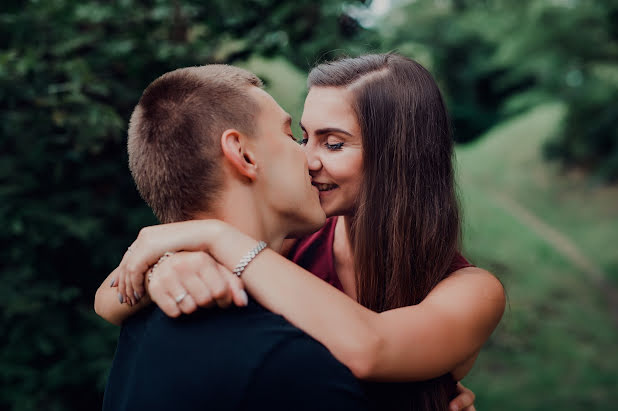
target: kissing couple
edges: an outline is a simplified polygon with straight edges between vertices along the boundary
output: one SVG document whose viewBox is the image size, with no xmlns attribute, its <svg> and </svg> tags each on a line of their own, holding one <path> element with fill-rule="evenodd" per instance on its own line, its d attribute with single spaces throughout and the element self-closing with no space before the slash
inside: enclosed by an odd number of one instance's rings
<svg viewBox="0 0 618 411">
<path fill-rule="evenodd" d="M 199 410 L 473 410 L 473 394 L 458 383 L 471 369 L 481 349 L 501 319 L 505 304 L 503 287 L 494 275 L 469 263 L 459 252 L 460 214 L 455 189 L 453 165 L 454 145 L 443 98 L 431 74 L 415 61 L 394 53 L 340 59 L 315 66 L 308 76 L 308 93 L 300 123 L 303 135 L 300 145 L 291 132 L 292 119 L 262 88 L 262 82 L 252 73 L 232 66 L 212 65 L 179 69 L 157 78 L 144 92 L 131 117 L 128 134 L 129 165 L 138 190 L 162 224 L 144 228 L 116 268 L 98 289 L 94 308 L 101 317 L 122 327 L 104 398 L 104 410 L 150 409 Z"/>
</svg>

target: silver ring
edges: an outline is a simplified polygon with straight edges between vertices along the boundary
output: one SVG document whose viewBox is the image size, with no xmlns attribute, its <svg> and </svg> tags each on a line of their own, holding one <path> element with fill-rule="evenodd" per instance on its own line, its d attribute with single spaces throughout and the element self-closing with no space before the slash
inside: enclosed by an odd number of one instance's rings
<svg viewBox="0 0 618 411">
<path fill-rule="evenodd" d="M 176 297 L 175 298 L 175 302 L 178 304 L 182 302 L 188 294 L 186 293 L 188 292 L 184 292 Z"/>
</svg>

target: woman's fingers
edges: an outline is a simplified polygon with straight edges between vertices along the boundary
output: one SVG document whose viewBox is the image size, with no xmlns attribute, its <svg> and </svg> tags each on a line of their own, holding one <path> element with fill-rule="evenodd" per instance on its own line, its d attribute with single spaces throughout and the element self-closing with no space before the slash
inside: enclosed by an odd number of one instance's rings
<svg viewBox="0 0 618 411">
<path fill-rule="evenodd" d="M 124 270 L 127 272 L 136 291 L 142 295 L 145 291 L 143 288 L 143 273 L 167 252 L 173 252 L 183 250 L 197 250 L 203 242 L 200 235 L 205 230 L 213 225 L 202 221 L 188 221 L 176 223 L 164 224 L 142 228 L 139 233 L 137 238 L 130 247 L 123 260 L 124 264 Z"/>
<path fill-rule="evenodd" d="M 217 262 L 208 254 L 204 253 L 206 258 L 210 260 L 210 264 L 225 281 L 229 290 L 230 300 L 229 304 L 233 303 L 237 306 L 246 306 L 248 303 L 248 296 L 244 290 L 244 285 L 241 279 L 225 267 Z"/>
<path fill-rule="evenodd" d="M 127 289 L 128 296 L 132 296 L 135 298 L 135 302 L 138 302 L 145 294 L 145 281 L 146 271 L 138 275 L 134 275 L 130 277 L 128 283 L 130 283 L 132 290 L 132 294 L 131 290 Z"/>
<path fill-rule="evenodd" d="M 458 396 L 450 402 L 450 411 L 474 411 L 476 410 L 474 406 L 475 394 L 470 390 L 465 387 L 458 381 L 457 386 Z"/>
<path fill-rule="evenodd" d="M 214 301 L 212 294 L 207 284 L 203 281 L 199 272 L 190 272 L 179 276 L 182 284 L 193 300 L 198 306 L 205 307 L 212 305 Z M 182 311 L 186 313 L 184 309 Z"/>
<path fill-rule="evenodd" d="M 140 230 L 137 238 L 125 253 L 121 262 L 118 268 L 118 283 L 119 301 L 125 302 L 132 305 L 138 302 L 146 293 L 145 286 L 145 272 L 165 253 L 158 251 L 157 242 L 153 240 L 152 232 L 156 229 L 152 227 L 147 227 Z"/>
<path fill-rule="evenodd" d="M 173 297 L 167 293 L 160 293 L 156 299 L 157 300 L 153 299 L 157 305 L 167 316 L 172 317 L 178 317 L 182 312 L 178 305 L 175 301 Z M 148 289 L 151 293 L 153 292 L 151 288 Z"/>
<path fill-rule="evenodd" d="M 125 276 L 124 272 L 120 269 L 118 276 L 118 282 L 117 287 L 118 293 L 118 299 L 119 303 L 126 303 L 127 301 L 125 297 Z"/>
<path fill-rule="evenodd" d="M 213 304 L 219 300 L 218 304 L 225 305 L 225 285 L 213 265 L 210 257 L 201 252 L 180 252 L 161 262 L 154 271 L 149 289 L 152 298 L 167 315 L 176 316 L 182 313 L 189 314 L 195 311 L 199 305 L 205 307 Z M 176 309 L 171 305 L 176 304 Z M 160 305 L 159 301 L 166 305 Z"/>
<path fill-rule="evenodd" d="M 124 296 L 129 305 L 132 306 L 136 303 L 136 300 L 133 288 L 130 276 L 129 278 L 125 278 L 124 284 L 125 286 Z"/>
<path fill-rule="evenodd" d="M 224 308 L 229 307 L 233 300 L 233 294 L 232 289 L 223 272 L 221 272 L 219 264 L 208 254 L 203 252 L 193 252 L 191 253 L 186 253 L 189 264 L 191 264 L 195 267 L 200 279 L 208 287 L 212 299 L 219 307 Z"/>
<path fill-rule="evenodd" d="M 119 273 L 117 282 L 119 295 L 119 299 L 130 304 L 135 303 L 146 294 L 144 278 L 144 273 L 153 265 L 167 252 L 172 252 L 182 250 L 199 250 L 203 244 L 203 236 L 207 233 L 214 235 L 220 230 L 221 222 L 202 220 L 196 220 L 167 224 L 163 224 L 142 228 L 133 244 L 128 248 L 118 269 Z"/>
<path fill-rule="evenodd" d="M 129 247 L 123 256 L 120 265 L 113 271 L 117 271 L 117 276 L 118 298 L 120 303 L 126 303 L 129 305 L 133 305 L 133 300 L 129 298 L 128 287 L 129 278 L 126 269 L 126 263 L 130 256 L 132 252 L 131 248 Z"/>
<path fill-rule="evenodd" d="M 228 307 L 232 302 L 232 290 L 229 283 L 219 270 L 218 263 L 208 254 L 201 252 L 199 254 L 199 273 L 202 280 L 208 287 L 214 301 L 219 307 L 224 308 Z"/>
<path fill-rule="evenodd" d="M 248 296 L 244 288 L 244 284 L 240 278 L 232 273 L 223 266 L 219 266 L 219 271 L 223 273 L 229 284 L 231 289 L 232 295 L 232 299 L 235 305 L 240 307 L 248 305 Z"/>
<path fill-rule="evenodd" d="M 182 313 L 188 314 L 195 311 L 198 306 L 205 307 L 215 304 L 222 308 L 228 307 L 233 303 L 238 306 L 246 306 L 248 298 L 241 280 L 215 261 L 211 256 L 203 252 L 180 252 L 161 262 L 154 271 L 149 287 L 151 298 L 167 315 L 176 316 Z"/>
<path fill-rule="evenodd" d="M 136 240 L 126 252 L 120 267 L 125 275 L 125 283 L 124 295 L 132 302 L 137 302 L 145 293 L 144 283 L 146 271 L 157 261 L 163 253 L 160 253 L 150 245 L 152 243 L 144 233 L 146 229 L 142 229 Z"/>
<path fill-rule="evenodd" d="M 181 301 L 177 304 L 181 311 L 185 314 L 190 314 L 194 312 L 197 308 L 197 304 L 196 303 L 190 294 L 179 294 L 181 296 L 185 295 L 184 296 Z M 182 292 L 186 293 L 186 291 Z"/>
<path fill-rule="evenodd" d="M 212 294 L 216 304 L 221 308 L 226 308 L 230 306 L 232 302 L 232 294 L 231 289 L 228 282 L 222 278 L 218 277 L 215 287 L 212 291 Z"/>
<path fill-rule="evenodd" d="M 175 276 L 169 276 L 166 278 L 162 275 L 157 275 L 155 274 L 149 284 L 149 291 L 152 301 L 156 303 L 165 314 L 171 317 L 178 317 L 182 312 L 176 300 L 180 298 L 185 292 L 182 285 Z"/>
<path fill-rule="evenodd" d="M 161 259 L 161 255 L 155 258 L 154 253 L 152 257 L 150 254 L 145 255 L 139 252 L 144 248 L 136 248 L 136 250 L 131 252 L 127 257 L 127 260 L 124 267 L 126 278 L 125 282 L 126 286 L 126 293 L 129 298 L 138 300 L 146 294 L 145 285 L 145 277 L 147 270 Z M 133 250 L 133 245 L 130 249 Z"/>
</svg>

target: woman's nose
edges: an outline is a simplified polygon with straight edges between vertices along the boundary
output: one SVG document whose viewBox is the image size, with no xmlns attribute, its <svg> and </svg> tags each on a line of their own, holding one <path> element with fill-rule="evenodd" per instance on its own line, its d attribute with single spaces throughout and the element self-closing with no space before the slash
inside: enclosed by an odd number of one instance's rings
<svg viewBox="0 0 618 411">
<path fill-rule="evenodd" d="M 315 154 L 315 150 L 308 143 L 304 148 L 304 153 L 307 159 L 307 160 L 309 171 L 318 171 L 321 167 L 321 162 L 318 156 Z"/>
</svg>

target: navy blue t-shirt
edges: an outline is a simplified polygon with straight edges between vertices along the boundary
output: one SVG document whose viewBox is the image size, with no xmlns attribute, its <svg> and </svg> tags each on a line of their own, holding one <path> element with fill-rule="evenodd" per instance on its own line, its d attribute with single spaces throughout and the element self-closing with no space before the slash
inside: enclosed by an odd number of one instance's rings
<svg viewBox="0 0 618 411">
<path fill-rule="evenodd" d="M 126 321 L 122 328 L 115 356 L 105 392 L 103 410 L 219 410 L 365 410 L 367 406 L 361 386 L 348 369 L 334 358 L 324 346 L 279 316 L 251 301 L 247 307 L 222 310 L 216 308 L 199 310 L 194 314 L 173 319 L 168 317 L 158 308 L 147 309 Z"/>
</svg>

